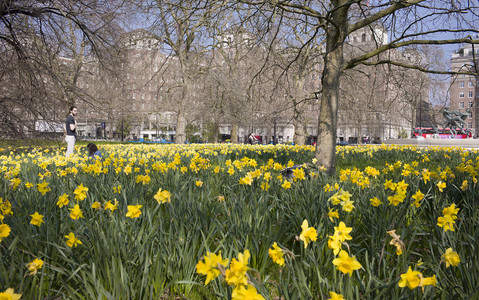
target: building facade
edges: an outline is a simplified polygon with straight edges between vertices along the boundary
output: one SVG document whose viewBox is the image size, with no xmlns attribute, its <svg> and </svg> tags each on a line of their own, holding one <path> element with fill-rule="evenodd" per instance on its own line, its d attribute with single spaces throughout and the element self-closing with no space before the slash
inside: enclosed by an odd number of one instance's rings
<svg viewBox="0 0 479 300">
<path fill-rule="evenodd" d="M 449 93 L 451 110 L 457 110 L 468 115 L 465 121 L 465 127 L 470 130 L 476 138 L 479 134 L 479 77 L 473 75 L 463 74 L 459 74 L 452 77 Z M 469 44 L 458 50 L 453 53 L 451 59 L 451 71 L 456 72 L 471 72 L 478 73 L 478 68 L 477 64 L 479 61 L 479 47 L 473 47 Z"/>
</svg>

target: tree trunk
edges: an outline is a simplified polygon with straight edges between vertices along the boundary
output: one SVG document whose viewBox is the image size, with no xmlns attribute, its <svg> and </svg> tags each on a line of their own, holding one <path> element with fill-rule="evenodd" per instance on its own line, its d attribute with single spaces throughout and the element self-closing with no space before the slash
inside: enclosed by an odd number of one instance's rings
<svg viewBox="0 0 479 300">
<path fill-rule="evenodd" d="M 345 0 L 335 1 L 336 9 L 332 15 L 332 19 L 336 26 L 331 25 L 326 31 L 326 53 L 324 57 L 324 66 L 322 78 L 322 92 L 318 125 L 318 142 L 316 146 L 316 153 L 317 165 L 325 167 L 328 175 L 335 175 L 336 154 L 337 118 L 340 82 L 344 58 L 343 55 L 343 44 L 346 37 L 348 12 L 349 8 Z"/>
<path fill-rule="evenodd" d="M 293 122 L 295 127 L 295 129 L 293 141 L 295 145 L 304 145 L 306 140 L 306 138 L 305 127 L 301 120 L 301 116 L 299 114 L 295 114 Z"/>
<path fill-rule="evenodd" d="M 180 108 L 177 113 L 176 133 L 175 138 L 175 143 L 180 144 L 184 144 L 186 140 L 186 133 L 185 135 L 186 130 L 186 126 L 187 122 L 185 117 L 185 113 L 183 109 L 184 108 Z"/>
<path fill-rule="evenodd" d="M 239 127 L 237 122 L 235 121 L 233 121 L 231 129 L 231 143 L 233 144 L 237 144 L 238 142 L 238 127 Z"/>
</svg>

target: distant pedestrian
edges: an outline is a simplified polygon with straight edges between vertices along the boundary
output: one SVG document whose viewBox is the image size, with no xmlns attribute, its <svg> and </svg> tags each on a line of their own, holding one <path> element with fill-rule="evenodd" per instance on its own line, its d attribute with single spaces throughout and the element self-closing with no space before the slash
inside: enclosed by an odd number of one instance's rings
<svg viewBox="0 0 479 300">
<path fill-rule="evenodd" d="M 97 146 L 93 143 L 89 143 L 87 146 L 88 151 L 89 155 L 89 157 L 93 157 L 93 158 L 97 157 L 101 158 L 102 156 L 102 155 Z"/>
<path fill-rule="evenodd" d="M 252 134 L 254 133 L 250 133 L 248 137 L 248 141 L 251 145 L 256 144 L 258 143 L 258 139 Z"/>
<path fill-rule="evenodd" d="M 70 112 L 66 119 L 64 126 L 65 137 L 65 141 L 67 144 L 67 148 L 66 155 L 67 157 L 73 154 L 76 138 L 76 131 L 77 123 L 74 117 L 77 115 L 77 107 L 73 105 L 70 109 Z"/>
</svg>

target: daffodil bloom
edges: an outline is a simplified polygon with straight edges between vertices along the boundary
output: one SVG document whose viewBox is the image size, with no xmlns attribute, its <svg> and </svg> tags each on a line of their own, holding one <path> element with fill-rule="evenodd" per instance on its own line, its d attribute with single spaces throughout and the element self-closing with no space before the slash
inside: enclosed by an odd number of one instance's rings
<svg viewBox="0 0 479 300">
<path fill-rule="evenodd" d="M 331 196 L 328 200 L 328 201 L 332 202 L 333 205 L 338 205 L 341 201 L 341 200 L 338 193 L 335 193 L 335 194 Z"/>
<path fill-rule="evenodd" d="M 30 224 L 40 227 L 43 222 L 44 224 L 43 217 L 45 216 L 38 214 L 40 213 L 36 212 L 32 215 L 30 215 L 32 218 L 30 222 Z"/>
<path fill-rule="evenodd" d="M 342 207 L 343 211 L 350 212 L 354 209 L 354 201 L 348 200 L 344 201 L 343 201 L 340 203 Z"/>
<path fill-rule="evenodd" d="M 291 183 L 289 181 L 285 180 L 281 186 L 286 190 L 290 188 L 291 188 Z"/>
<path fill-rule="evenodd" d="M 43 195 L 44 195 L 48 192 L 52 190 L 48 187 L 48 183 L 46 181 L 42 181 L 44 182 L 37 184 L 38 191 Z"/>
<path fill-rule="evenodd" d="M 11 228 L 6 224 L 0 224 L 0 242 L 5 238 L 9 236 L 11 231 Z"/>
<path fill-rule="evenodd" d="M 328 243 L 328 248 L 329 248 L 333 250 L 334 255 L 336 255 L 340 252 L 342 247 L 342 243 L 338 235 L 332 235 L 334 236 L 329 236 Z"/>
<path fill-rule="evenodd" d="M 385 190 L 390 189 L 391 191 L 395 191 L 396 187 L 396 184 L 391 181 L 393 180 L 386 180 L 385 184 L 384 182 Z"/>
<path fill-rule="evenodd" d="M 165 190 L 162 190 L 160 187 L 158 191 L 155 195 L 154 198 L 156 201 L 157 199 L 158 204 L 162 204 L 168 202 L 170 202 L 171 194 L 171 193 Z"/>
<path fill-rule="evenodd" d="M 411 205 L 412 206 L 419 207 L 420 205 L 420 201 L 424 198 L 424 194 L 419 190 L 411 197 L 415 200 Z"/>
<path fill-rule="evenodd" d="M 220 265 L 223 269 L 227 265 L 228 261 L 227 259 L 222 259 L 221 250 L 218 255 L 208 252 L 206 256 L 204 257 L 204 261 L 199 261 L 196 266 L 197 272 L 198 274 L 202 274 L 207 276 L 205 283 L 206 285 L 220 275 L 221 271 L 219 269 Z"/>
<path fill-rule="evenodd" d="M 91 206 L 92 209 L 101 209 L 101 203 L 97 201 L 95 201 Z"/>
<path fill-rule="evenodd" d="M 269 182 L 262 182 L 260 187 L 261 187 L 262 190 L 267 191 L 269 190 L 270 186 L 268 183 Z"/>
<path fill-rule="evenodd" d="M 115 198 L 113 201 L 114 203 L 113 205 L 112 200 L 108 201 L 104 206 L 104 210 L 110 210 L 111 214 L 112 213 L 118 208 L 118 202 Z"/>
<path fill-rule="evenodd" d="M 435 275 L 431 276 L 433 277 L 426 277 L 424 278 L 421 276 L 419 285 L 422 289 L 423 291 L 425 286 L 430 286 L 428 285 L 436 286 L 437 280 Z"/>
<path fill-rule="evenodd" d="M 0 292 L 0 299 L 5 300 L 18 300 L 21 298 L 22 294 L 15 294 L 13 288 L 9 288 L 3 292 Z"/>
<path fill-rule="evenodd" d="M 58 200 L 56 204 L 56 205 L 60 207 L 60 208 L 66 205 L 68 205 L 69 201 L 68 196 L 65 192 L 63 195 L 59 196 Z"/>
<path fill-rule="evenodd" d="M 242 285 L 235 287 L 232 292 L 232 300 L 263 300 L 265 299 L 262 295 L 258 293 L 255 287 L 251 285 Z"/>
<path fill-rule="evenodd" d="M 246 176 L 244 177 L 239 180 L 239 184 L 244 185 L 251 185 L 253 181 L 253 178 L 250 176 Z"/>
<path fill-rule="evenodd" d="M 339 215 L 337 210 L 334 210 L 330 208 L 328 214 L 328 216 L 331 222 L 335 222 L 333 220 L 333 218 L 339 218 Z"/>
<path fill-rule="evenodd" d="M 238 253 L 238 259 L 234 258 L 232 260 L 229 267 L 225 272 L 225 280 L 229 285 L 233 285 L 237 286 L 242 285 L 247 285 L 247 280 L 246 273 L 248 269 L 248 262 L 250 257 L 250 253 L 247 249 L 242 253 Z"/>
<path fill-rule="evenodd" d="M 451 231 L 455 231 L 454 224 L 456 223 L 451 215 L 446 215 L 442 217 L 438 217 L 438 221 L 437 225 L 440 227 L 441 227 L 446 231 L 450 230 Z"/>
<path fill-rule="evenodd" d="M 272 246 L 273 248 L 268 250 L 269 255 L 273 261 L 274 262 L 281 266 L 284 266 L 285 263 L 283 250 L 278 246 L 276 242 L 274 242 Z"/>
<path fill-rule="evenodd" d="M 466 180 L 464 180 L 460 188 L 462 191 L 466 191 L 468 188 L 468 181 Z"/>
<path fill-rule="evenodd" d="M 72 232 L 71 232 L 66 236 L 64 237 L 68 239 L 66 242 L 69 247 L 77 247 L 78 244 L 80 244 L 81 246 L 82 242 L 77 238 L 76 238 L 74 233 Z"/>
<path fill-rule="evenodd" d="M 457 252 L 453 251 L 453 249 L 452 248 L 448 248 L 444 254 L 442 256 L 443 261 L 446 263 L 446 268 L 448 268 L 452 265 L 453 266 L 457 266 L 460 262 L 460 258 Z"/>
<path fill-rule="evenodd" d="M 222 195 L 218 195 L 217 200 L 220 202 L 224 202 L 225 201 L 225 197 Z"/>
<path fill-rule="evenodd" d="M 70 214 L 71 219 L 76 220 L 80 219 L 78 218 L 83 218 L 83 215 L 81 210 L 78 204 L 76 204 L 73 209 L 68 209 L 71 211 Z"/>
<path fill-rule="evenodd" d="M 335 229 L 335 231 L 334 235 L 337 236 L 340 241 L 351 240 L 352 238 L 349 234 L 352 230 L 352 228 L 351 227 L 347 227 L 344 222 L 340 222 L 338 226 L 333 228 Z"/>
<path fill-rule="evenodd" d="M 302 231 L 300 235 L 300 240 L 304 242 L 304 248 L 307 248 L 308 244 L 312 241 L 316 241 L 317 239 L 317 232 L 315 228 L 311 227 L 309 227 L 308 222 L 305 218 L 301 226 L 302 230 Z"/>
<path fill-rule="evenodd" d="M 459 208 L 456 208 L 454 203 L 449 206 L 450 207 L 445 207 L 442 212 L 444 216 L 445 215 L 449 215 L 453 218 L 451 219 L 455 219 L 458 217 L 456 216 L 459 210 Z"/>
<path fill-rule="evenodd" d="M 333 265 L 335 265 L 338 270 L 345 274 L 349 274 L 349 276 L 351 276 L 354 270 L 358 270 L 362 267 L 360 263 L 357 261 L 355 257 L 350 257 L 348 253 L 346 251 L 342 250 L 339 253 L 338 257 L 333 260 Z"/>
<path fill-rule="evenodd" d="M 388 196 L 389 204 L 390 205 L 392 205 L 397 206 L 398 204 L 403 202 L 406 197 L 406 193 L 401 191 L 397 191 L 399 192 L 392 196 Z"/>
<path fill-rule="evenodd" d="M 441 181 L 440 181 L 436 184 L 440 192 L 443 192 L 443 189 L 446 188 L 446 183 Z"/>
<path fill-rule="evenodd" d="M 37 274 L 38 270 L 42 268 L 43 264 L 43 261 L 40 259 L 36 258 L 31 262 L 26 265 L 27 268 L 29 272 L 28 276 L 29 275 L 33 276 Z"/>
<path fill-rule="evenodd" d="M 343 295 L 335 293 L 335 292 L 330 291 L 329 294 L 330 298 L 327 300 L 344 300 L 344 299 Z"/>
<path fill-rule="evenodd" d="M 74 191 L 75 199 L 81 201 L 85 199 L 87 197 L 86 193 L 88 192 L 88 188 L 83 186 L 83 184 L 80 184 Z"/>
<path fill-rule="evenodd" d="M 129 205 L 127 206 L 128 212 L 126 213 L 126 217 L 134 218 L 138 218 L 142 213 L 140 209 L 143 205 Z"/>
<path fill-rule="evenodd" d="M 14 190 L 16 190 L 19 185 L 20 185 L 21 181 L 21 179 L 19 178 L 14 178 L 9 181 L 11 182 L 10 187 Z"/>
<path fill-rule="evenodd" d="M 203 182 L 201 181 L 197 181 L 195 182 L 197 187 L 201 187 L 203 184 Z"/>
<path fill-rule="evenodd" d="M 418 287 L 421 282 L 421 278 L 422 276 L 420 272 L 418 271 L 412 271 L 411 267 L 409 267 L 407 272 L 405 274 L 401 274 L 401 279 L 398 283 L 399 287 L 403 288 L 407 286 L 411 290 L 417 287 Z"/>
<path fill-rule="evenodd" d="M 374 198 L 370 199 L 371 205 L 377 207 L 383 203 L 376 197 L 372 197 Z"/>
</svg>

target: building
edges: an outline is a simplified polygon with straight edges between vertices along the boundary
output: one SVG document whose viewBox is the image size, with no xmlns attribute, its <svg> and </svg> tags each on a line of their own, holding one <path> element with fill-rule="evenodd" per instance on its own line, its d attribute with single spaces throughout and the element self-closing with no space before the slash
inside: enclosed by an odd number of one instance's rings
<svg viewBox="0 0 479 300">
<path fill-rule="evenodd" d="M 457 110 L 469 114 L 465 122 L 465 127 L 470 130 L 476 138 L 479 134 L 479 77 L 477 76 L 465 74 L 460 74 L 452 76 L 449 92 L 451 110 Z M 456 72 L 466 72 L 476 73 L 478 72 L 477 65 L 479 58 L 479 47 L 474 47 L 470 44 L 468 44 L 453 53 L 451 59 L 451 71 Z"/>
</svg>

